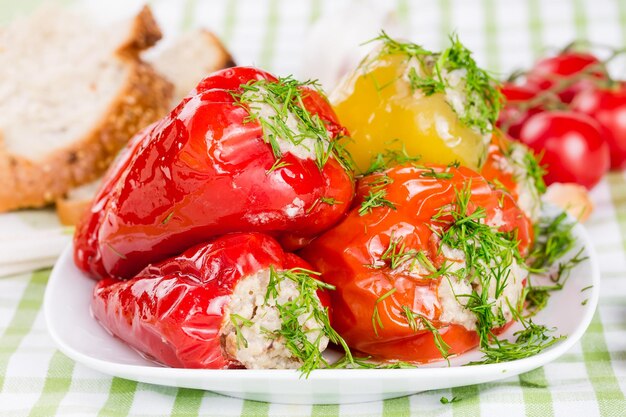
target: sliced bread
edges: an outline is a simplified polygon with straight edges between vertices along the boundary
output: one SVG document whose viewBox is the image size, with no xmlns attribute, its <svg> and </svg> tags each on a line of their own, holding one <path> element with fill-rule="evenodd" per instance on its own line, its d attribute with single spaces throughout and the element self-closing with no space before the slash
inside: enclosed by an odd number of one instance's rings
<svg viewBox="0 0 626 417">
<path fill-rule="evenodd" d="M 47 7 L 24 19 L 16 21 L 0 32 L 0 212 L 27 207 L 40 207 L 53 202 L 73 188 L 94 180 L 102 174 L 116 154 L 138 130 L 163 116 L 169 108 L 173 89 L 172 84 L 139 58 L 140 52 L 160 40 L 161 34 L 149 8 L 145 7 L 131 19 L 112 26 L 100 26 L 82 14 L 65 9 Z"/>
<path fill-rule="evenodd" d="M 56 200 L 56 211 L 61 224 L 68 226 L 76 225 L 91 203 L 102 182 L 102 178 L 99 178 L 92 182 L 82 185 L 71 190 L 62 198 Z"/>
<path fill-rule="evenodd" d="M 179 36 L 159 51 L 149 51 L 144 58 L 161 74 L 174 84 L 174 90 L 171 107 L 173 107 L 196 86 L 199 81 L 210 73 L 220 69 L 235 65 L 230 55 L 218 38 L 207 29 L 200 29 L 193 31 L 187 32 Z M 56 207 L 59 218 L 64 225 L 73 225 L 77 223 L 96 193 L 100 180 L 88 184 L 69 191 L 66 195 L 56 200 Z"/>
<path fill-rule="evenodd" d="M 177 104 L 184 97 L 205 77 L 212 72 L 235 65 L 231 56 L 217 36 L 204 28 L 186 32 L 176 37 L 169 45 L 145 58 L 159 73 L 163 75 L 174 84 L 173 102 Z"/>
</svg>

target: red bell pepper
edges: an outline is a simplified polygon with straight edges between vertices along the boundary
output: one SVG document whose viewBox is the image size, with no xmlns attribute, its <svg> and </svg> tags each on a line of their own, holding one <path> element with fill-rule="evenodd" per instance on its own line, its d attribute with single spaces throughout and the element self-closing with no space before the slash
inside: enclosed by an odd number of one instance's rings
<svg viewBox="0 0 626 417">
<path fill-rule="evenodd" d="M 293 254 L 285 253 L 276 240 L 266 235 L 255 233 L 235 233 L 220 237 L 208 243 L 191 248 L 181 255 L 147 267 L 131 280 L 108 278 L 98 281 L 94 291 L 91 306 L 94 315 L 106 329 L 143 354 L 163 364 L 174 367 L 218 369 L 243 366 L 228 352 L 224 327 L 228 312 L 233 313 L 228 307 L 235 287 L 245 278 L 272 267 L 277 271 L 292 269 L 311 268 L 307 263 Z M 328 305 L 328 300 L 325 292 L 316 291 L 322 305 Z M 273 343 L 281 343 L 281 339 L 274 339 Z M 252 317 L 239 319 L 244 322 Z"/>
<path fill-rule="evenodd" d="M 227 69 L 210 75 L 164 119 L 138 135 L 122 160 L 112 169 L 89 214 L 76 229 L 74 259 L 79 268 L 96 278 L 108 277 L 129 278 L 150 263 L 165 259 L 209 238 L 231 232 L 254 231 L 268 233 L 280 239 L 287 249 L 295 249 L 336 223 L 349 208 L 354 192 L 353 180 L 337 140 L 346 133 L 325 98 L 315 88 L 287 79 L 280 80 L 261 70 L 240 67 Z M 255 99 L 261 100 L 266 107 L 274 105 L 274 113 L 263 113 Z M 277 123 L 278 114 L 286 116 Z"/>
<path fill-rule="evenodd" d="M 384 172 L 364 177 L 358 184 L 355 205 L 343 221 L 316 239 L 299 253 L 322 273 L 321 279 L 337 288 L 330 295 L 333 314 L 332 325 L 351 348 L 377 358 L 425 362 L 464 352 L 477 346 L 484 333 L 442 317 L 448 305 L 443 302 L 442 283 L 463 267 L 461 254 L 466 260 L 469 255 L 453 245 L 457 236 L 459 245 L 481 246 L 495 252 L 501 244 L 506 246 L 505 252 L 526 254 L 532 235 L 532 224 L 520 210 L 511 196 L 503 190 L 493 189 L 484 178 L 469 169 L 439 166 L 423 167 L 400 165 Z M 469 302 L 468 294 L 457 294 L 451 302 Z M 466 287 L 471 294 L 480 277 Z M 481 259 L 479 249 L 473 255 L 475 261 Z M 506 324 L 500 321 L 490 330 Z M 472 268 L 479 268 L 480 264 L 475 262 Z M 517 282 L 520 289 L 524 282 Z"/>
</svg>

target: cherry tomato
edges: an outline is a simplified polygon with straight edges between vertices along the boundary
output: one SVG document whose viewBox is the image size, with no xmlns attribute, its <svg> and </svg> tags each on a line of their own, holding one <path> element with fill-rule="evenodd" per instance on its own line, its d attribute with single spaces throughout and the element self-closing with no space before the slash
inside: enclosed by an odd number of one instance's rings
<svg viewBox="0 0 626 417">
<path fill-rule="evenodd" d="M 545 110 L 541 105 L 533 105 L 529 102 L 536 99 L 539 92 L 536 87 L 529 85 L 519 85 L 511 83 L 504 83 L 500 90 L 506 100 L 505 105 L 500 113 L 497 123 L 497 126 L 503 130 L 511 137 L 517 139 L 519 138 L 521 129 L 524 124 L 531 116 Z"/>
<path fill-rule="evenodd" d="M 602 89 L 598 88 L 591 88 L 584 90 L 577 95 L 572 103 L 573 110 L 584 113 L 592 117 L 599 123 L 603 135 L 610 148 L 611 164 L 611 169 L 621 169 L 626 168 L 626 83 L 621 83 L 614 87 Z"/>
<path fill-rule="evenodd" d="M 558 87 L 558 83 L 570 80 L 575 76 L 579 76 L 581 78 L 557 93 L 564 103 L 570 103 L 576 94 L 590 84 L 595 80 L 607 79 L 605 73 L 599 69 L 602 65 L 601 61 L 592 54 L 569 51 L 566 51 L 556 56 L 543 59 L 536 63 L 534 67 L 527 73 L 527 81 L 541 89 L 546 90 L 554 87 Z"/>
<path fill-rule="evenodd" d="M 609 147 L 602 135 L 599 124 L 589 116 L 579 113 L 560 111 L 553 111 L 538 114 L 531 117 L 521 130 L 521 140 L 534 150 L 536 154 L 543 153 L 542 164 L 547 167 L 548 172 L 545 177 L 546 184 L 557 182 L 575 182 L 590 189 L 595 186 L 609 169 L 610 163 Z"/>
</svg>

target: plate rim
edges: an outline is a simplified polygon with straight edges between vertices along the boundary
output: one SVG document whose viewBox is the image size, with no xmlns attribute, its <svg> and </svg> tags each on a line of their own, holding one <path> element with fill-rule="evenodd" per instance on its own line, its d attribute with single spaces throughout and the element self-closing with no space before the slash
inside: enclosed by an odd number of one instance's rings
<svg viewBox="0 0 626 417">
<path fill-rule="evenodd" d="M 582 224 L 577 222 L 575 226 L 576 234 L 582 237 L 583 245 L 589 256 L 592 288 L 586 303 L 584 313 L 574 331 L 566 338 L 543 351 L 530 357 L 505 362 L 467 366 L 429 367 L 420 367 L 405 369 L 319 369 L 313 371 L 304 379 L 298 370 L 273 369 L 269 370 L 241 369 L 195 369 L 158 366 L 134 365 L 108 361 L 84 354 L 64 342 L 51 319 L 53 304 L 50 282 L 59 280 L 60 269 L 69 261 L 74 268 L 72 252 L 73 244 L 69 242 L 52 269 L 44 297 L 43 311 L 47 330 L 59 350 L 73 360 L 108 375 L 140 375 L 145 378 L 175 378 L 181 382 L 186 379 L 202 377 L 211 378 L 218 377 L 223 380 L 253 380 L 267 378 L 284 381 L 303 380 L 311 382 L 333 380 L 337 379 L 337 371 L 341 375 L 348 374 L 356 378 L 364 376 L 385 380 L 415 377 L 426 378 L 432 375 L 439 377 L 454 377 L 474 373 L 491 373 L 497 375 L 513 376 L 530 369 L 534 369 L 549 363 L 568 351 L 580 340 L 590 325 L 598 305 L 600 290 L 600 273 L 597 253 L 586 229 Z M 113 364 L 116 372 L 110 369 Z"/>
</svg>

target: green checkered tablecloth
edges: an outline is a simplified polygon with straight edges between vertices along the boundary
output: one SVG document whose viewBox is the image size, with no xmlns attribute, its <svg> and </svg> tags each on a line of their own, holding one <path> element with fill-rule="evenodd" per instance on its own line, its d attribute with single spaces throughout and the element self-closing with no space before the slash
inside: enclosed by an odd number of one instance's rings
<svg viewBox="0 0 626 417">
<path fill-rule="evenodd" d="M 239 400 L 201 391 L 157 386 L 109 377 L 75 363 L 56 350 L 46 330 L 41 306 L 49 270 L 0 278 L 0 416 L 107 415 L 304 416 L 375 416 L 442 415 L 465 416 L 484 415 L 531 416 L 626 416 L 626 203 L 626 176 L 613 173 L 592 192 L 597 209 L 586 225 L 598 250 L 602 274 L 602 284 L 599 308 L 587 333 L 573 349 L 553 363 L 529 373 L 494 383 L 421 393 L 408 397 L 373 403 L 336 406 L 290 406 Z M 443 45 L 449 32 L 456 31 L 473 50 L 481 63 L 496 72 L 505 73 L 515 68 L 526 66 L 547 47 L 564 45 L 577 37 L 619 47 L 626 47 L 626 0 L 556 0 L 550 1 L 460 0 L 420 1 L 379 2 L 394 11 L 412 39 L 434 49 Z M 351 3 L 345 1 L 247 0 L 216 1 L 149 1 L 168 33 L 204 24 L 221 35 L 232 50 L 239 63 L 257 65 L 283 74 L 299 72 L 305 33 L 311 23 L 329 13 L 337 13 Z M 0 24 L 6 23 L 19 13 L 27 13 L 38 5 L 38 0 L 0 0 Z M 141 2 L 125 0 L 82 1 L 100 17 L 114 14 Z M 445 405 L 439 402 L 442 396 L 450 398 L 456 396 L 460 401 Z M 2 229 L 0 239 L 7 236 L 7 229 Z"/>
</svg>

